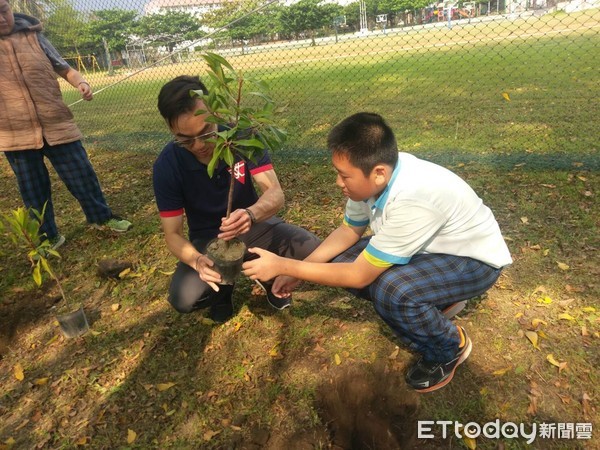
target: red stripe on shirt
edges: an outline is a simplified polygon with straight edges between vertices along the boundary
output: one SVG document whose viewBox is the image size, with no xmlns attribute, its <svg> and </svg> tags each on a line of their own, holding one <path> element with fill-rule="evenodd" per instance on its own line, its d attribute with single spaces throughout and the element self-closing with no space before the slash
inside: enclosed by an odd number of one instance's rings
<svg viewBox="0 0 600 450">
<path fill-rule="evenodd" d="M 184 210 L 182 207 L 181 209 L 169 211 L 160 211 L 159 213 L 160 217 L 168 218 L 171 217 L 175 217 L 180 216 L 184 214 Z"/>
<path fill-rule="evenodd" d="M 268 164 L 263 166 L 254 168 L 250 171 L 251 175 L 255 175 L 262 172 L 263 172 L 274 169 L 272 164 Z"/>
</svg>

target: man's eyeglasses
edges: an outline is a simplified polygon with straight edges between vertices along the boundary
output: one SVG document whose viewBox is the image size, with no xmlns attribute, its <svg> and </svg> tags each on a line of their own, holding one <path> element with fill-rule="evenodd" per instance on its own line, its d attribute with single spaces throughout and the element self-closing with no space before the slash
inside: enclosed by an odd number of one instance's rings
<svg viewBox="0 0 600 450">
<path fill-rule="evenodd" d="M 207 133 L 199 135 L 192 138 L 181 139 L 179 138 L 175 138 L 174 141 L 177 145 L 184 147 L 189 147 L 193 145 L 195 141 L 199 141 L 203 142 L 215 136 L 217 133 L 216 131 L 212 131 Z"/>
</svg>

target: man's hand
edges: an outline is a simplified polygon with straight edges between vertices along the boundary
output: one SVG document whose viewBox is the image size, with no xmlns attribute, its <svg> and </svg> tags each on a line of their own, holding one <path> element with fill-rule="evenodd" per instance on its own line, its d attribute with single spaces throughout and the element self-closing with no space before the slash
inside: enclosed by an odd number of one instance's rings
<svg viewBox="0 0 600 450">
<path fill-rule="evenodd" d="M 217 237 L 226 241 L 234 238 L 249 231 L 252 224 L 252 220 L 246 209 L 237 209 L 231 213 L 228 219 L 223 218 L 220 229 L 221 233 Z"/>
<path fill-rule="evenodd" d="M 214 262 L 204 255 L 200 255 L 196 260 L 194 269 L 198 272 L 200 279 L 207 283 L 211 288 L 217 292 L 219 291 L 219 287 L 217 283 L 221 283 L 221 278 L 220 274 L 212 269 Z"/>
<path fill-rule="evenodd" d="M 280 257 L 266 250 L 254 247 L 247 250 L 251 253 L 257 254 L 259 258 L 250 261 L 244 262 L 242 267 L 245 275 L 251 279 L 254 280 L 268 281 L 280 274 L 279 270 L 282 262 L 285 258 Z"/>
</svg>

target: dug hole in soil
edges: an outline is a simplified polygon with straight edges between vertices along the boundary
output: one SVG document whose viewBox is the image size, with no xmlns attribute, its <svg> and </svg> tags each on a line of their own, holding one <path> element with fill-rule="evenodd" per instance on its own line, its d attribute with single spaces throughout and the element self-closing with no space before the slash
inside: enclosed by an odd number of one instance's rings
<svg viewBox="0 0 600 450">
<path fill-rule="evenodd" d="M 361 365 L 354 367 L 340 368 L 317 389 L 317 407 L 322 420 L 327 426 L 334 448 L 356 450 L 361 449 L 394 450 L 414 448 L 418 418 L 419 402 L 417 394 L 408 390 L 399 373 L 387 369 L 382 365 L 371 366 L 367 365 Z"/>
</svg>

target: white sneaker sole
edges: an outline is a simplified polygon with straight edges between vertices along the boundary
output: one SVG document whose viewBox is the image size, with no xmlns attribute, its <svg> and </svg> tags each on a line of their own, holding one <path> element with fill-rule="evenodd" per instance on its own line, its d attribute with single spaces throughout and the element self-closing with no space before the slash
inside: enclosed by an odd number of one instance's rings
<svg viewBox="0 0 600 450">
<path fill-rule="evenodd" d="M 114 229 L 109 227 L 105 225 L 97 224 L 93 223 L 95 224 L 90 224 L 91 228 L 102 231 L 104 230 L 109 231 L 116 233 L 124 233 L 128 231 L 132 228 L 132 225 L 130 226 L 125 230 Z"/>
<path fill-rule="evenodd" d="M 62 246 L 66 241 L 66 238 L 62 235 L 60 235 L 57 241 L 51 247 L 52 250 L 56 250 Z"/>
</svg>

